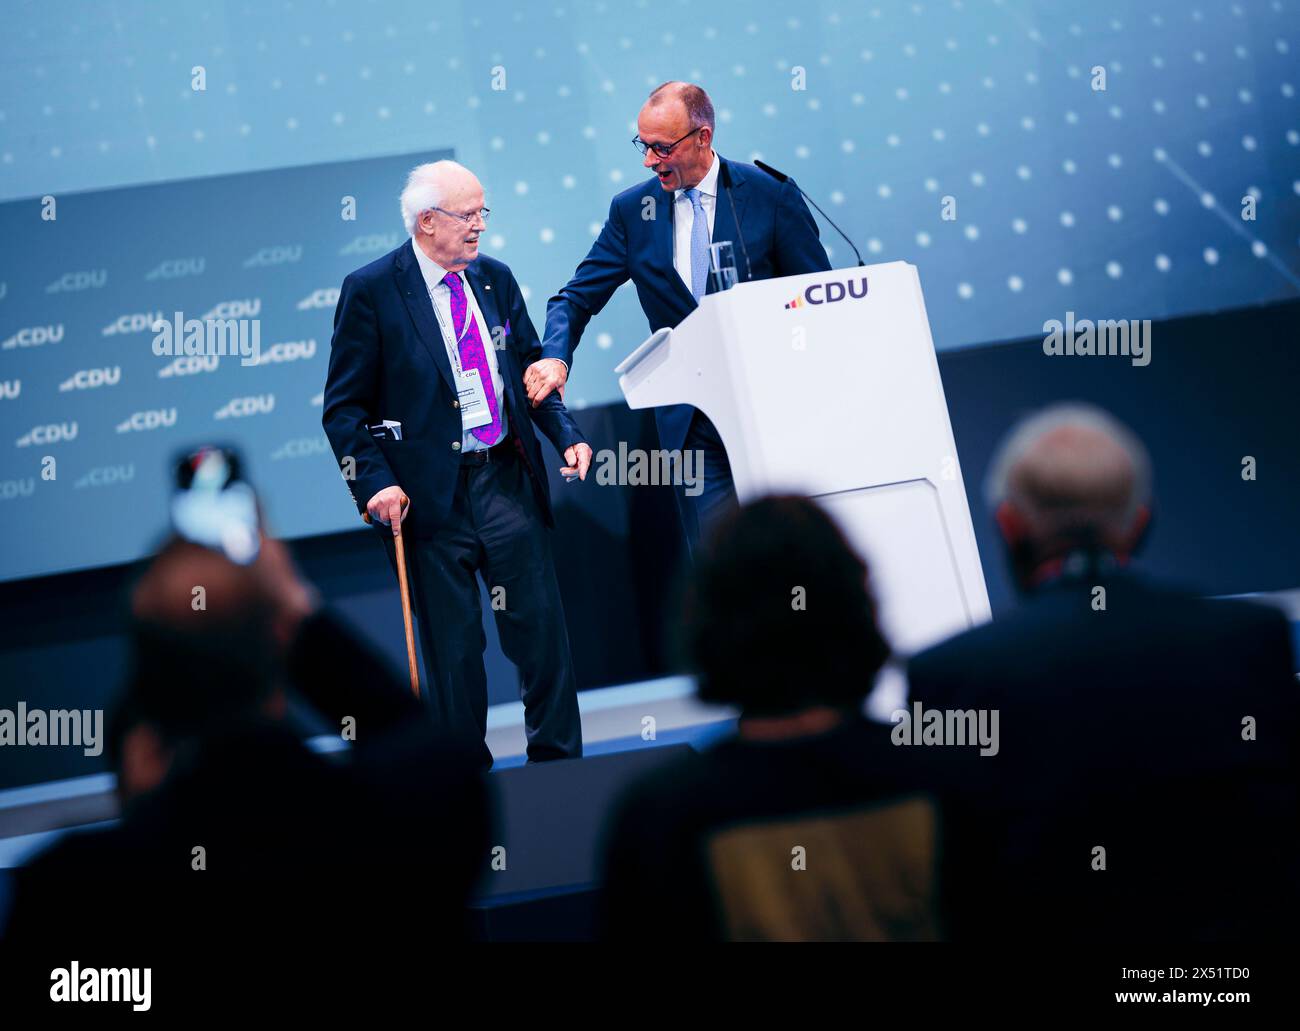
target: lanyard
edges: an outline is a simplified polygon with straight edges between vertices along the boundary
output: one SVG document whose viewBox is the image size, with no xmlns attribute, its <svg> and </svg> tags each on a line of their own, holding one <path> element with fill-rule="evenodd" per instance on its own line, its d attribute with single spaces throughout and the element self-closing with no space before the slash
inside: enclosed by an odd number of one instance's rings
<svg viewBox="0 0 1300 1031">
<path fill-rule="evenodd" d="M 444 341 L 444 347 L 448 352 L 456 377 L 460 379 L 462 372 L 459 351 L 459 345 L 468 333 L 474 315 L 474 311 L 467 294 L 466 316 L 465 323 L 460 337 L 455 337 L 454 328 L 452 333 L 448 333 L 438 304 L 434 296 L 433 289 L 429 289 L 430 300 Z M 445 343 L 448 336 L 453 337 L 455 346 L 448 348 Z"/>
</svg>

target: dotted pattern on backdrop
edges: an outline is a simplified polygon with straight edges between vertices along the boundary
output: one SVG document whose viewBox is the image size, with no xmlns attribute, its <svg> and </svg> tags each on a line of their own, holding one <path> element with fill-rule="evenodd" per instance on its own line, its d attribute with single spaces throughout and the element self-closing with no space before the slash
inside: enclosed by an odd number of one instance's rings
<svg viewBox="0 0 1300 1031">
<path fill-rule="evenodd" d="M 7 9 L 0 59 L 0 199 L 449 147 L 485 181 L 494 218 L 485 249 L 513 265 L 540 330 L 546 299 L 567 277 L 599 230 L 611 195 L 644 177 L 629 139 L 647 90 L 667 78 L 699 80 L 715 98 L 718 150 L 738 159 L 761 157 L 794 175 L 856 240 L 869 262 L 903 258 L 919 265 L 937 346 L 947 348 L 1037 333 L 1048 317 L 1157 317 L 1275 300 L 1300 293 L 1300 64 L 1300 0 L 1097 2 L 1082 7 L 1029 0 L 805 3 L 566 2 L 562 3 L 278 2 L 163 5 L 139 0 L 108 5 L 23 3 Z M 590 328 L 568 394 L 575 407 L 617 399 L 613 367 L 647 332 L 633 292 L 625 289 Z M 823 226 L 834 264 L 850 263 L 849 249 Z M 1239 217 L 1245 196 L 1258 204 L 1255 222 Z M 205 68 L 206 91 L 190 87 L 195 65 Z M 957 219 L 940 218 L 944 197 L 956 199 Z M 1096 66 L 1106 69 L 1106 91 L 1091 89 Z"/>
</svg>

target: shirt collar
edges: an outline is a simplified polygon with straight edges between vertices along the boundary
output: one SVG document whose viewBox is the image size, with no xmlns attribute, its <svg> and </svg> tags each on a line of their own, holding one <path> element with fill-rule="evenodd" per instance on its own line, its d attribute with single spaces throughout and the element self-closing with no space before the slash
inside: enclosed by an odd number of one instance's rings
<svg viewBox="0 0 1300 1031">
<path fill-rule="evenodd" d="M 411 237 L 411 245 L 419 267 L 427 285 L 430 289 L 442 283 L 447 271 L 427 256 L 417 244 L 414 237 Z M 459 274 L 464 282 L 463 270 Z"/>
<path fill-rule="evenodd" d="M 705 176 L 696 186 L 702 196 L 716 197 L 717 189 L 717 182 L 720 170 L 720 158 L 715 150 L 713 162 Z M 685 189 L 679 189 L 673 192 L 675 201 L 685 195 Z"/>
</svg>

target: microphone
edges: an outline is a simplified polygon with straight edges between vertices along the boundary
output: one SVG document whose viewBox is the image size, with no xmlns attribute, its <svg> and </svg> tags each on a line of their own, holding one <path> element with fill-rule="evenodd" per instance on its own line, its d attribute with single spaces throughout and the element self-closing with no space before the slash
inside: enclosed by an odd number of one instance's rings
<svg viewBox="0 0 1300 1031">
<path fill-rule="evenodd" d="M 761 160 L 755 159 L 755 165 L 781 183 L 792 182 L 806 201 L 811 204 L 849 245 L 857 258 L 859 266 L 865 267 L 865 263 L 862 259 L 859 251 L 850 238 L 830 218 L 816 203 L 815 201 L 785 174 L 779 171 Z"/>
<path fill-rule="evenodd" d="M 745 260 L 747 273 L 745 277 L 747 281 L 752 279 L 752 268 L 740 225 L 732 193 L 729 169 L 725 162 L 720 167 L 721 175 L 735 225 L 737 234 Z"/>
</svg>

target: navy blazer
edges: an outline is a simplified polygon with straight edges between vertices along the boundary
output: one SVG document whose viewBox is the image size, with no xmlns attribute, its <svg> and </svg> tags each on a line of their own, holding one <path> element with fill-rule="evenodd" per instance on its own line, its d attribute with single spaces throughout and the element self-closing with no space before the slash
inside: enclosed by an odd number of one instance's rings
<svg viewBox="0 0 1300 1031">
<path fill-rule="evenodd" d="M 1022 941 L 1061 932 L 1079 940 L 1263 940 L 1292 932 L 1295 909 L 1297 758 L 1300 753 L 1300 701 L 1287 619 L 1276 609 L 1241 601 L 1208 600 L 1126 573 L 1062 581 L 1037 590 L 1015 609 L 914 656 L 909 663 L 910 698 L 928 709 L 997 711 L 1001 716 L 999 754 L 973 760 L 970 821 L 949 825 L 946 848 L 954 876 L 950 930 L 955 938 Z M 1107 847 L 1112 868 L 1100 873 L 1090 865 L 1095 844 Z M 1249 715 L 1258 722 L 1258 740 L 1244 739 L 1242 720 Z M 1106 610 L 1093 609 L 1095 584 L 1106 587 Z"/>
<path fill-rule="evenodd" d="M 347 481 L 347 458 L 355 461 L 355 474 L 347 485 L 360 514 L 374 494 L 389 485 L 399 485 L 412 502 L 402 530 L 427 538 L 445 522 L 453 498 L 461 456 L 462 419 L 447 350 L 410 239 L 396 249 L 346 277 L 336 310 L 321 421 Z M 548 526 L 554 525 L 542 452 L 531 423 L 535 421 L 561 454 L 570 446 L 586 440 L 554 391 L 536 409 L 528 403 L 521 370 L 541 357 L 541 345 L 510 267 L 482 254 L 464 269 L 490 334 L 500 342 L 495 351 L 504 388 L 505 411 L 528 468 L 539 507 Z M 402 441 L 376 440 L 365 427 L 388 418 L 402 423 Z"/>
<path fill-rule="evenodd" d="M 679 325 L 698 305 L 674 266 L 674 194 L 663 190 L 656 176 L 615 196 L 600 235 L 569 281 L 548 303 L 542 357 L 563 359 L 569 366 L 585 326 L 626 280 L 632 279 L 651 331 Z M 831 266 L 819 238 L 818 228 L 793 181 L 781 183 L 752 165 L 721 159 L 712 240 L 733 242 L 739 280 L 773 278 L 829 270 Z M 655 409 L 661 447 L 675 451 L 683 445 L 694 409 L 686 404 Z"/>
</svg>

